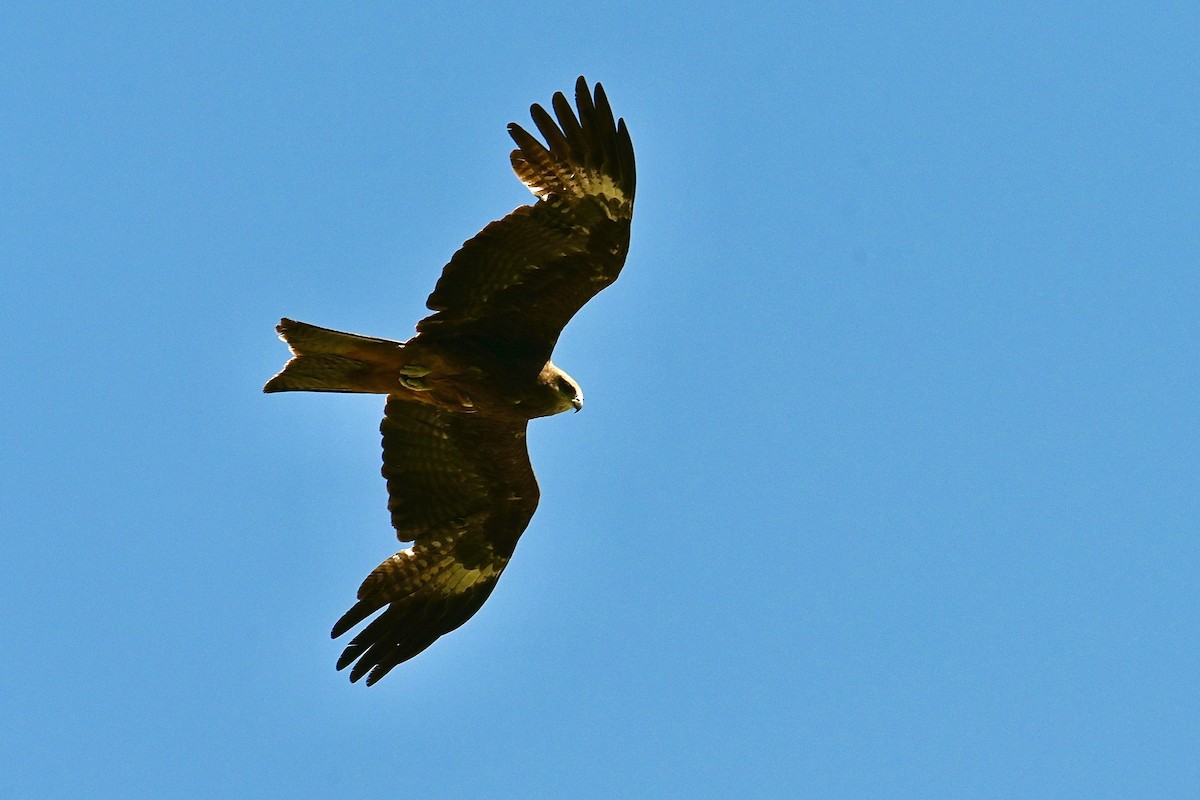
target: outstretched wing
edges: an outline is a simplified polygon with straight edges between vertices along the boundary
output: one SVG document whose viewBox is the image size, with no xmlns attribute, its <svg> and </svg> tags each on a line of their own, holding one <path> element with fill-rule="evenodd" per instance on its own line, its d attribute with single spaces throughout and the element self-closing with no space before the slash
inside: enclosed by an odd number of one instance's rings
<svg viewBox="0 0 1200 800">
<path fill-rule="evenodd" d="M 381 427 L 383 439 L 383 474 L 387 481 L 392 522 L 401 541 L 414 541 L 412 546 L 388 558 L 368 576 L 358 591 L 358 602 L 333 626 L 332 637 L 340 636 L 386 605 L 386 609 L 351 641 L 336 664 L 339 670 L 354 663 L 350 676 L 353 682 L 368 674 L 367 683 L 372 685 L 397 665 L 417 655 L 442 635 L 464 624 L 486 601 L 537 507 L 539 492 L 526 450 L 525 421 L 496 421 L 479 415 L 450 413 L 391 395 Z"/>
<path fill-rule="evenodd" d="M 636 180 L 633 147 L 623 119 L 616 122 L 601 84 L 592 93 L 582 76 L 576 83 L 577 115 L 561 92 L 551 102 L 558 121 L 538 104 L 531 106 L 532 119 L 545 140 L 545 145 L 514 122 L 508 129 L 518 148 L 510 156 L 515 173 L 539 199 L 535 205 L 520 207 L 506 217 L 487 226 L 452 257 L 426 304 L 435 312 L 416 326 L 421 337 L 466 339 L 511 358 L 515 368 L 542 369 L 566 323 L 591 297 L 616 280 L 624 264 L 628 248 Z"/>
</svg>

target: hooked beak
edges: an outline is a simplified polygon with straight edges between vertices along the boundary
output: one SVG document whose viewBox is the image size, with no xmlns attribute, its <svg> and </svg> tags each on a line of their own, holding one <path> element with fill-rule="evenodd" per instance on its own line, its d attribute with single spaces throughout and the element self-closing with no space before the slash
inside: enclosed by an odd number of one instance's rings
<svg viewBox="0 0 1200 800">
<path fill-rule="evenodd" d="M 582 409 L 583 405 L 583 401 L 581 397 L 576 397 L 572 399 L 571 403 L 574 408 L 575 413 L 578 413 Z"/>
</svg>

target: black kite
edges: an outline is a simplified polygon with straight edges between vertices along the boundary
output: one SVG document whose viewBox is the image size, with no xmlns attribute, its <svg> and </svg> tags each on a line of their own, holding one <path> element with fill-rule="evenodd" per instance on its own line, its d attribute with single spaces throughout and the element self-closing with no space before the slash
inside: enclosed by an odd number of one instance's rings
<svg viewBox="0 0 1200 800">
<path fill-rule="evenodd" d="M 285 319 L 276 328 L 294 356 L 263 391 L 369 392 L 388 395 L 381 430 L 391 520 L 400 541 L 414 543 L 381 563 L 360 586 L 357 603 L 332 627 L 335 639 L 384 608 L 345 648 L 336 668 L 351 666 L 352 682 L 366 675 L 368 686 L 468 620 L 488 598 L 538 505 L 539 491 L 529 460 L 525 439 L 528 420 L 583 407 L 580 386 L 549 360 L 562 328 L 587 301 L 618 278 L 627 255 L 635 189 L 634 153 L 624 120 L 615 120 L 601 85 L 593 91 L 582 76 L 576 81 L 576 113 L 561 92 L 551 101 L 557 120 L 535 103 L 530 114 L 546 145 L 513 122 L 507 128 L 518 148 L 510 153 L 513 170 L 539 200 L 487 225 L 450 259 L 426 304 L 434 313 L 417 323 L 417 335 L 403 343 L 335 331 Z"/>
</svg>

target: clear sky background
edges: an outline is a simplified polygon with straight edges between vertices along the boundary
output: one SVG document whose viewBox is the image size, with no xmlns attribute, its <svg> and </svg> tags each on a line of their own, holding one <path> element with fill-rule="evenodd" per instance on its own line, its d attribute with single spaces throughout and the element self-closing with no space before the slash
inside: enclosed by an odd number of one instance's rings
<svg viewBox="0 0 1200 800">
<path fill-rule="evenodd" d="M 1188 3 L 555 3 L 336 4 L 6 3 L 0 14 L 0 460 L 0 795 L 7 797 L 1111 798 L 1200 796 L 1200 227 L 1200 5 Z M 586 389 L 587 409 L 533 424 L 529 440 L 544 499 L 495 595 L 472 621 L 368 690 L 332 668 L 343 643 L 327 637 L 367 572 L 395 549 L 379 469 L 380 397 L 259 393 L 287 355 L 272 329 L 280 315 L 373 335 L 407 339 L 445 260 L 484 224 L 533 199 L 509 172 L 505 126 L 582 75 L 601 81 L 634 135 L 640 186 L 626 272 L 571 323 L 555 357 Z"/>
</svg>

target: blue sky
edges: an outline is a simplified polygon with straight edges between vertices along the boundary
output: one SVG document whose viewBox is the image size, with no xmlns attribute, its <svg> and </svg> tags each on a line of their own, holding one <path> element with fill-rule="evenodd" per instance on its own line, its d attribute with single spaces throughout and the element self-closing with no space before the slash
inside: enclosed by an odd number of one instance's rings
<svg viewBox="0 0 1200 800">
<path fill-rule="evenodd" d="M 1200 502 L 1200 233 L 1200 9 L 1193 3 L 905 4 L 494 3 L 308 5 L 8 3 L 0 14 L 0 348 L 7 378 L 0 400 L 0 608 L 0 793 L 13 797 L 558 797 L 1079 798 L 1182 797 L 1200 794 Z M 463 240 L 530 197 L 509 172 L 505 126 L 582 75 L 602 82 L 633 133 L 640 181 L 631 254 L 623 277 L 572 321 L 554 356 L 586 389 L 586 412 L 536 422 L 529 437 L 544 500 L 494 596 L 472 621 L 368 690 L 332 669 L 342 645 L 327 636 L 366 573 L 394 549 L 379 470 L 380 397 L 258 393 L 287 355 L 272 329 L 280 315 L 387 338 L 407 338 L 444 263 Z"/>
</svg>

